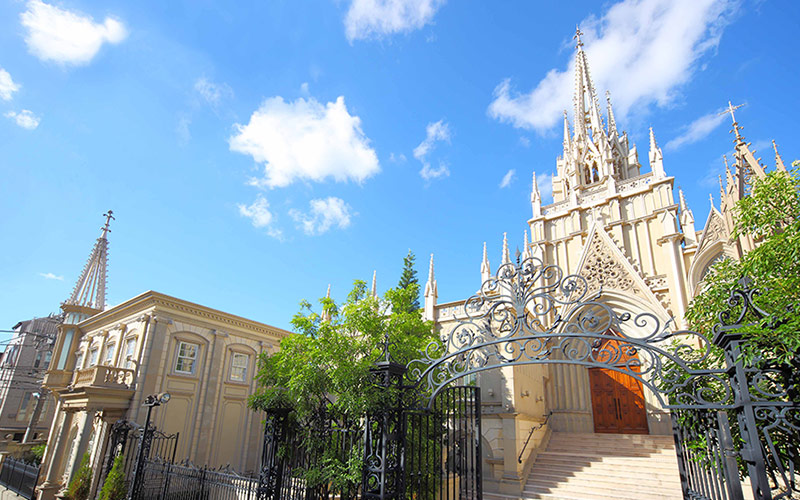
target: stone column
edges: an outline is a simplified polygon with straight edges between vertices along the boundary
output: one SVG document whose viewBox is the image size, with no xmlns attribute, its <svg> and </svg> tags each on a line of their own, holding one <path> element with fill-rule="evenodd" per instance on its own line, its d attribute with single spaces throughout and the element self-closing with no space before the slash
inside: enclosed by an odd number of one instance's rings
<svg viewBox="0 0 800 500">
<path fill-rule="evenodd" d="M 69 481 L 79 466 L 83 455 L 87 450 L 92 431 L 95 410 L 92 408 L 87 408 L 79 422 L 78 432 L 75 438 L 76 443 L 73 448 L 74 452 L 68 457 L 63 477 L 64 485 L 68 485 Z"/>
<path fill-rule="evenodd" d="M 51 500 L 55 498 L 55 494 L 62 486 L 60 477 L 61 465 L 64 460 L 64 456 L 67 450 L 69 432 L 74 416 L 74 411 L 63 410 L 56 413 L 57 416 L 56 421 L 61 421 L 60 429 L 56 432 L 51 431 L 50 440 L 47 447 L 47 456 L 42 467 L 44 472 L 44 481 L 38 489 L 39 491 L 38 500 Z M 55 421 L 54 423 L 53 430 L 57 429 Z M 60 410 L 60 402 L 57 410 Z"/>
</svg>

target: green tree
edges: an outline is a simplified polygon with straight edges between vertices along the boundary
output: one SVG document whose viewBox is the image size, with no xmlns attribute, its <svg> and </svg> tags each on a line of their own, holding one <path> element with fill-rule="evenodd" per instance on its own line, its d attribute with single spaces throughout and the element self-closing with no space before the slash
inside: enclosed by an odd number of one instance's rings
<svg viewBox="0 0 800 500">
<path fill-rule="evenodd" d="M 99 495 L 98 500 L 124 500 L 127 495 L 127 489 L 125 481 L 124 468 L 124 457 L 121 453 L 116 456 L 111 470 L 107 476 Z"/>
<path fill-rule="evenodd" d="M 398 289 L 409 289 L 412 287 L 416 287 L 416 293 L 413 294 L 413 299 L 408 307 L 409 307 L 409 312 L 418 310 L 421 307 L 419 301 L 419 284 L 417 272 L 414 266 L 415 264 L 415 254 L 409 249 L 408 253 L 403 260 L 403 267 L 400 279 L 398 285 Z"/>
<path fill-rule="evenodd" d="M 90 492 L 92 476 L 92 472 L 90 464 L 90 456 L 88 452 L 83 455 L 83 456 L 78 469 L 75 473 L 68 487 L 65 498 L 69 500 L 88 500 Z"/>
<path fill-rule="evenodd" d="M 702 291 L 694 298 L 687 311 L 687 320 L 692 328 L 702 333 L 710 334 L 714 326 L 719 320 L 719 313 L 730 308 L 726 301 L 739 280 L 745 276 L 752 279 L 752 286 L 759 290 L 753 301 L 767 315 L 762 319 L 753 314 L 743 319 L 747 325 L 740 329 L 746 341 L 743 347 L 744 359 L 749 362 L 758 357 L 765 362 L 783 365 L 797 363 L 800 350 L 800 317 L 797 313 L 800 306 L 800 162 L 795 162 L 789 172 L 775 171 L 760 179 L 754 181 L 750 195 L 739 201 L 734 207 L 735 237 L 742 235 L 752 237 L 757 243 L 757 247 L 743 256 L 740 260 L 724 259 L 714 264 L 705 278 Z"/>
<path fill-rule="evenodd" d="M 359 422 L 366 413 L 384 407 L 390 398 L 398 397 L 396 393 L 378 388 L 370 376 L 370 368 L 383 356 L 387 338 L 389 352 L 394 361 L 401 362 L 416 358 L 429 343 L 436 339 L 432 323 L 423 321 L 420 312 L 411 307 L 418 288 L 413 282 L 408 288 L 389 289 L 382 299 L 371 297 L 364 281 L 355 281 L 353 288 L 341 306 L 328 298 L 319 299 L 323 310 L 331 319 L 323 320 L 324 315 L 313 311 L 309 301 L 301 301 L 301 310 L 293 317 L 292 324 L 297 334 L 282 339 L 280 350 L 273 354 L 260 356 L 256 392 L 249 400 L 250 408 L 262 410 L 290 409 L 292 422 L 312 422 L 322 414 L 333 422 Z M 328 445 L 326 439 L 310 432 L 304 443 L 307 449 L 314 449 L 320 458 L 305 472 L 305 479 L 312 485 L 333 485 L 342 489 L 361 480 L 362 453 L 343 455 Z"/>
<path fill-rule="evenodd" d="M 749 367 L 768 371 L 772 375 L 757 379 L 759 397 L 775 394 L 778 399 L 800 400 L 800 317 L 797 313 L 800 306 L 800 162 L 794 162 L 790 172 L 773 171 L 764 178 L 754 181 L 750 195 L 739 201 L 733 208 L 735 227 L 734 237 L 744 236 L 753 238 L 758 245 L 738 260 L 724 259 L 715 263 L 704 278 L 702 291 L 694 298 L 687 311 L 686 317 L 692 329 L 712 337 L 716 326 L 723 317 L 728 324 L 739 320 L 741 304 L 727 302 L 733 289 L 742 288 L 739 282 L 744 276 L 752 280 L 750 286 L 758 291 L 753 297 L 753 303 L 761 312 L 750 312 L 741 319 L 742 327 L 735 331 L 742 334 L 742 362 Z M 783 457 L 796 457 L 799 436 L 796 430 L 771 430 L 773 449 Z M 731 396 L 723 383 L 704 379 L 694 390 L 703 391 L 704 397 L 718 401 Z M 685 444 L 695 451 L 695 459 L 709 468 L 714 462 L 700 432 L 699 437 Z M 698 412 L 678 412 L 682 427 L 703 428 Z M 705 367 L 724 368 L 724 357 L 720 348 L 712 347 L 711 355 L 704 361 Z M 734 425 L 731 429 L 735 443 L 740 441 L 739 427 Z M 739 471 L 742 476 L 747 476 L 746 464 L 739 458 Z M 686 358 L 696 357 L 698 353 L 684 352 Z M 736 418 L 732 414 L 728 417 L 735 422 Z"/>
</svg>

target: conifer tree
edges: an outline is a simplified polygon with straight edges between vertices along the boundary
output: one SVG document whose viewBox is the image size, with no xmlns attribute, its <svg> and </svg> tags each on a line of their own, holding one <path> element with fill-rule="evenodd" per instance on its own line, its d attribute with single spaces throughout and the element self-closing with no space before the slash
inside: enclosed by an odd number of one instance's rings
<svg viewBox="0 0 800 500">
<path fill-rule="evenodd" d="M 89 496 L 90 492 L 92 476 L 92 472 L 90 464 L 90 456 L 88 452 L 83 455 L 83 456 L 78 469 L 74 475 L 65 494 L 65 498 L 71 500 L 87 500 Z"/>
<path fill-rule="evenodd" d="M 403 262 L 403 268 L 398 286 L 399 289 L 409 289 L 412 284 L 415 285 L 417 292 L 414 296 L 408 311 L 403 312 L 412 312 L 420 309 L 419 297 L 418 293 L 419 287 L 417 272 L 414 267 L 415 261 L 415 254 L 409 249 L 407 256 L 404 257 Z"/>
<path fill-rule="evenodd" d="M 124 457 L 121 452 L 114 460 L 113 466 L 104 483 L 99 495 L 98 500 L 124 500 L 127 495 L 127 490 L 125 482 L 124 467 Z"/>
</svg>

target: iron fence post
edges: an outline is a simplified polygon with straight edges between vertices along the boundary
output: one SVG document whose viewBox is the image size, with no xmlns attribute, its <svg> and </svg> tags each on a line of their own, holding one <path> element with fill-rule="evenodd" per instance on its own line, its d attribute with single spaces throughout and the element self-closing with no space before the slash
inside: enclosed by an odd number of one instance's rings
<svg viewBox="0 0 800 500">
<path fill-rule="evenodd" d="M 364 452 L 364 462 L 362 474 L 362 498 L 368 500 L 396 500 L 404 497 L 404 419 L 402 397 L 398 392 L 395 401 L 391 401 L 384 409 L 367 415 L 364 436 L 365 447 Z M 394 390 L 402 391 L 402 379 L 406 371 L 406 367 L 389 359 L 388 339 L 384 347 L 385 359 L 376 363 L 370 370 L 376 384 L 384 389 L 388 395 Z"/>
<path fill-rule="evenodd" d="M 723 470 L 725 482 L 730 500 L 743 500 L 743 494 L 741 482 L 738 475 L 738 466 L 736 458 L 737 453 L 734 446 L 729 423 L 727 412 L 723 410 L 717 411 L 718 426 L 720 433 L 720 444 L 724 458 Z"/>
<path fill-rule="evenodd" d="M 747 466 L 754 496 L 754 500 L 772 500 L 772 494 L 767 475 L 767 468 L 756 420 L 754 402 L 750 393 L 750 381 L 747 375 L 741 354 L 742 333 L 734 331 L 735 327 L 739 327 L 744 325 L 734 325 L 732 329 L 718 331 L 713 342 L 724 350 L 727 371 L 734 397 L 734 402 L 740 434 L 743 444 L 739 453 Z"/>
</svg>

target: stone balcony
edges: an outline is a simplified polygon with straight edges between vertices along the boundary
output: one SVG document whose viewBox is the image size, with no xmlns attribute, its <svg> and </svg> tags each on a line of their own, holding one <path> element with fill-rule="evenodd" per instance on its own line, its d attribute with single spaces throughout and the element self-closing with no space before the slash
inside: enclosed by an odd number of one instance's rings
<svg viewBox="0 0 800 500">
<path fill-rule="evenodd" d="M 68 386 L 72 380 L 73 376 L 73 371 L 69 370 L 51 370 L 46 372 L 43 382 L 43 385 L 51 389 L 62 389 Z"/>
<path fill-rule="evenodd" d="M 103 366 L 98 365 L 75 372 L 71 384 L 74 389 L 79 389 L 88 387 L 118 389 L 132 389 L 135 381 L 135 371 L 131 369 Z"/>
</svg>

